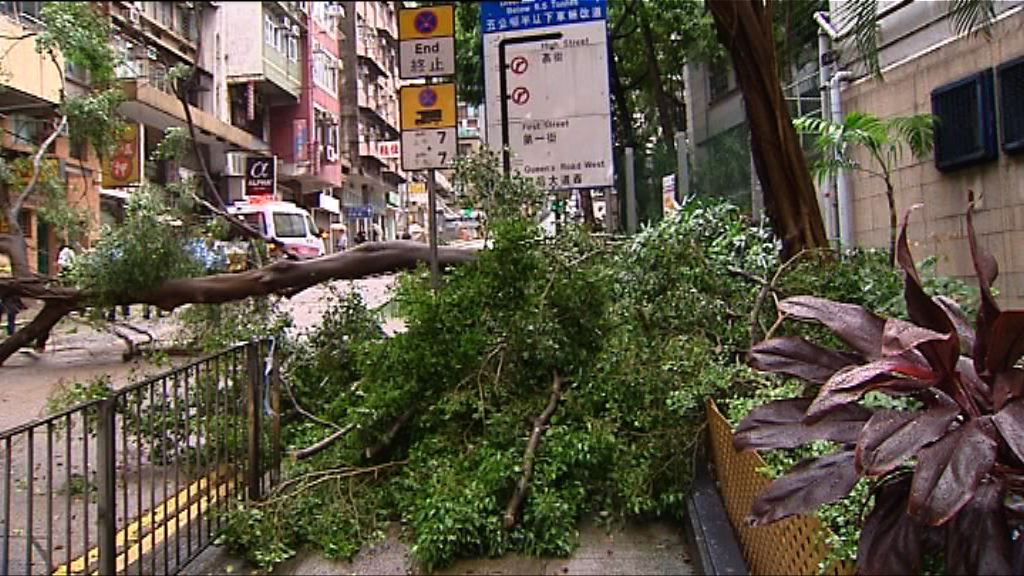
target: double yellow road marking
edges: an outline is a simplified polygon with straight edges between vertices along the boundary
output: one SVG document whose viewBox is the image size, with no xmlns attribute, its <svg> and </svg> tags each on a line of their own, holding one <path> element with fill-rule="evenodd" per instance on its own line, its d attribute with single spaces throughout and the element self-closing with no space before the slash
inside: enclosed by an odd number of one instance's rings
<svg viewBox="0 0 1024 576">
<path fill-rule="evenodd" d="M 163 502 L 153 511 L 146 512 L 115 535 L 116 546 L 120 550 L 116 562 L 117 572 L 122 571 L 174 535 L 183 524 L 187 525 L 189 520 L 200 518 L 211 505 L 228 496 L 231 485 L 240 480 L 240 475 L 231 475 L 232 467 L 226 465 L 191 484 L 174 496 Z M 84 573 L 99 561 L 99 547 L 93 547 L 88 553 L 58 567 L 54 572 L 53 576 L 65 576 Z"/>
</svg>

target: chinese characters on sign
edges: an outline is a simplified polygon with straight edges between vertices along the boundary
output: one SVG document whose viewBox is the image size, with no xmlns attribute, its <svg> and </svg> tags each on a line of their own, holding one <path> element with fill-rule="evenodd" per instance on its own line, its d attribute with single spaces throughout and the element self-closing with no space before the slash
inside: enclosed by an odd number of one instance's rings
<svg viewBox="0 0 1024 576">
<path fill-rule="evenodd" d="M 481 5 L 481 21 L 483 34 L 572 24 L 607 19 L 607 6 L 603 1 L 587 0 L 521 0 L 517 1 L 486 2 Z"/>
<path fill-rule="evenodd" d="M 103 162 L 102 187 L 111 188 L 140 184 L 142 175 L 141 164 L 142 153 L 141 149 L 141 127 L 136 124 L 128 124 L 122 137 L 117 143 L 112 153 Z"/>
<path fill-rule="evenodd" d="M 399 75 L 401 79 L 448 76 L 455 75 L 454 5 L 439 5 L 430 7 L 406 9 L 401 10 L 399 17 Z"/>
<path fill-rule="evenodd" d="M 484 34 L 484 61 L 487 110 L 487 144 L 497 151 L 507 146 L 510 152 L 510 169 L 551 190 L 610 187 L 614 184 L 613 169 L 606 16 L 607 0 L 523 0 L 512 2 L 489 2 L 481 5 L 481 23 Z"/>
</svg>

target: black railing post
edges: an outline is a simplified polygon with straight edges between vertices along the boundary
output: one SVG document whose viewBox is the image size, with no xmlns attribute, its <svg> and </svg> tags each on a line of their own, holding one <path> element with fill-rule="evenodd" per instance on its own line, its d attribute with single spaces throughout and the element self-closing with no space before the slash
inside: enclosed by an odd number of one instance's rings
<svg viewBox="0 0 1024 576">
<path fill-rule="evenodd" d="M 113 576 L 116 572 L 116 528 L 115 505 L 116 494 L 115 483 L 115 418 L 116 396 L 104 400 L 98 405 L 97 440 L 97 479 L 98 483 L 97 520 L 99 563 L 99 574 L 103 576 Z"/>
<path fill-rule="evenodd" d="M 248 391 L 247 398 L 248 426 L 248 460 L 247 489 L 249 500 L 256 501 L 261 499 L 261 489 L 262 467 L 260 446 L 261 442 L 262 382 L 262 362 L 260 356 L 260 341 L 252 341 L 247 344 L 246 349 Z"/>
<path fill-rule="evenodd" d="M 270 382 L 271 390 L 272 427 L 271 450 L 272 469 L 271 476 L 271 486 L 275 485 L 280 481 L 282 448 L 281 443 L 280 393 L 280 365 L 281 355 L 276 346 L 272 360 L 272 369 Z"/>
</svg>

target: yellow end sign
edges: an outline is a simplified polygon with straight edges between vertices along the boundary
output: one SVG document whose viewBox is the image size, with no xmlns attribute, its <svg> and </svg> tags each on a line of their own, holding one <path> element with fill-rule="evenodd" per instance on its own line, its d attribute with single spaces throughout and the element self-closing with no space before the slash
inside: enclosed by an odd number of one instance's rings
<svg viewBox="0 0 1024 576">
<path fill-rule="evenodd" d="M 401 130 L 415 130 L 437 128 L 451 128 L 457 125 L 456 89 L 454 83 L 444 83 L 440 84 L 407 86 L 400 88 Z"/>
<path fill-rule="evenodd" d="M 399 40 L 425 39 L 454 36 L 454 5 L 448 4 L 417 8 L 405 8 L 400 10 L 399 17 Z"/>
</svg>

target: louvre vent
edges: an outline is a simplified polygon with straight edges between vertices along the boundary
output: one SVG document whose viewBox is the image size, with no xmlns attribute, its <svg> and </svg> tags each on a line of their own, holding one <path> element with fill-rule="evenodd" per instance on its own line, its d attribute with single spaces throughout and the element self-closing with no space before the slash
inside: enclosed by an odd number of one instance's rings
<svg viewBox="0 0 1024 576">
<path fill-rule="evenodd" d="M 998 67 L 997 72 L 999 88 L 999 99 L 1002 130 L 1002 147 L 1007 152 L 1016 153 L 1024 151 L 1024 56 L 1002 64 Z"/>
<path fill-rule="evenodd" d="M 938 170 L 949 171 L 995 159 L 998 153 L 997 149 L 994 106 L 993 73 L 988 69 L 953 83 L 937 88 L 932 93 L 932 113 L 936 116 L 937 124 L 935 131 L 935 162 Z"/>
</svg>

